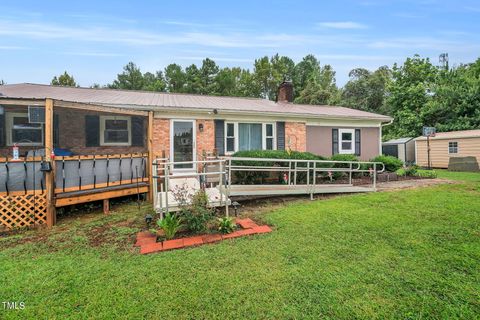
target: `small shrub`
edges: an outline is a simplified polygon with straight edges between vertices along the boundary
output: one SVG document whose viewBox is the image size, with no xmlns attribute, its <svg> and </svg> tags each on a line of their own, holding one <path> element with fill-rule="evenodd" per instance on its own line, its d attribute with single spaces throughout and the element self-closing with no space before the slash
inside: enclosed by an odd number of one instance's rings
<svg viewBox="0 0 480 320">
<path fill-rule="evenodd" d="M 201 233 L 205 232 L 208 228 L 209 222 L 213 219 L 214 215 L 213 209 L 208 207 L 208 196 L 204 190 L 198 190 L 191 198 L 191 204 L 187 206 L 182 207 L 180 214 L 188 230 L 195 233 Z"/>
<path fill-rule="evenodd" d="M 359 161 L 358 157 L 352 154 L 336 154 L 331 157 L 330 156 L 330 160 L 335 161 L 342 161 L 357 162 Z M 346 176 L 348 172 L 340 172 L 336 171 L 338 172 L 332 172 L 332 179 L 335 180 L 339 179 Z M 349 168 L 349 164 L 343 163 L 335 163 L 330 166 L 333 168 Z M 355 176 L 361 176 L 362 174 L 363 173 L 359 173 L 354 175 Z"/>
<path fill-rule="evenodd" d="M 164 231 L 166 239 L 168 240 L 173 239 L 173 238 L 181 226 L 181 221 L 180 217 L 170 213 L 167 213 L 163 219 L 161 219 L 157 220 L 157 225 Z"/>
<path fill-rule="evenodd" d="M 287 167 L 289 162 L 281 161 L 283 159 L 308 160 L 325 160 L 326 158 L 308 152 L 304 152 L 280 150 L 252 150 L 250 151 L 239 151 L 233 154 L 233 157 L 260 158 L 273 159 L 273 161 L 244 161 L 236 160 L 232 161 L 232 165 L 247 166 L 252 166 L 267 167 L 280 166 Z M 283 183 L 283 172 L 253 171 L 235 171 L 234 176 L 237 182 L 241 184 L 259 184 L 263 183 L 265 179 L 270 178 L 277 181 L 279 184 Z M 297 175 L 297 183 L 306 183 L 307 172 L 299 172 Z M 299 163 L 297 167 L 306 167 L 307 163 Z"/>
<path fill-rule="evenodd" d="M 415 176 L 417 175 L 418 167 L 414 165 L 412 166 L 408 166 L 397 170 L 396 173 L 399 176 Z"/>
<path fill-rule="evenodd" d="M 419 177 L 424 178 L 437 178 L 437 172 L 433 170 L 429 171 L 418 171 L 416 175 Z"/>
<path fill-rule="evenodd" d="M 403 161 L 395 157 L 391 156 L 384 155 L 380 155 L 370 160 L 372 162 L 380 162 L 384 164 L 385 166 L 385 170 L 389 172 L 395 172 L 399 169 L 403 167 L 404 164 Z"/>
<path fill-rule="evenodd" d="M 226 234 L 232 233 L 235 230 L 236 226 L 234 222 L 234 219 L 229 217 L 224 217 L 222 218 L 218 218 L 218 229 L 221 233 Z"/>
</svg>

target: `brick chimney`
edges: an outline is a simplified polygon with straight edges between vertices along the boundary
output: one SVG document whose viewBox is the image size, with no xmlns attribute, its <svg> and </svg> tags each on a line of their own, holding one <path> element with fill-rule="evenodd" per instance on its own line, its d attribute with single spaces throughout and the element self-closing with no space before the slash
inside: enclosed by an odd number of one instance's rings
<svg viewBox="0 0 480 320">
<path fill-rule="evenodd" d="M 293 102 L 293 85 L 291 81 L 283 81 L 280 85 L 278 90 L 277 101 L 278 102 L 289 103 Z"/>
</svg>

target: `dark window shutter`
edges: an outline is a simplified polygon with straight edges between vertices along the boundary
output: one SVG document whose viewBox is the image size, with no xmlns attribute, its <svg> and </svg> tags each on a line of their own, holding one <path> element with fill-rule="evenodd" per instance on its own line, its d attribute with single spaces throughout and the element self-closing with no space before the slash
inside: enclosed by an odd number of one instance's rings
<svg viewBox="0 0 480 320">
<path fill-rule="evenodd" d="M 361 154 L 361 130 L 359 129 L 355 129 L 355 154 L 356 156 L 360 156 Z"/>
<path fill-rule="evenodd" d="M 339 134 L 338 129 L 332 129 L 332 155 L 338 154 L 339 152 Z"/>
<path fill-rule="evenodd" d="M 285 122 L 277 122 L 276 125 L 277 146 L 277 150 L 285 150 Z"/>
<path fill-rule="evenodd" d="M 0 113 L 0 146 L 4 146 L 6 145 L 5 140 L 5 108 L 4 111 L 1 115 Z"/>
<path fill-rule="evenodd" d="M 218 155 L 223 156 L 225 152 L 225 133 L 224 120 L 215 120 L 215 145 L 216 151 Z"/>
<path fill-rule="evenodd" d="M 95 147 L 99 146 L 100 131 L 100 127 L 99 116 L 95 115 L 86 115 L 85 118 L 85 131 L 86 147 Z"/>
<path fill-rule="evenodd" d="M 144 118 L 139 116 L 134 116 L 131 118 L 132 142 L 132 146 L 142 146 L 142 148 L 145 144 L 145 129 Z"/>
<path fill-rule="evenodd" d="M 53 141 L 54 147 L 58 148 L 59 146 L 59 116 L 58 114 L 54 114 L 53 121 Z"/>
</svg>

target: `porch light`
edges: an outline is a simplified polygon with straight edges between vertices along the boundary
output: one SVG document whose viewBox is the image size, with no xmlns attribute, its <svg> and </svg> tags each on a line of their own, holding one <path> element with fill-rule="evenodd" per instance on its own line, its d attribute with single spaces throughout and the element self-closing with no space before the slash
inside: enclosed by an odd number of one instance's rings
<svg viewBox="0 0 480 320">
<path fill-rule="evenodd" d="M 145 221 L 148 227 L 149 225 L 150 227 L 151 222 L 152 224 L 153 219 L 152 215 L 148 214 L 145 216 Z"/>
<path fill-rule="evenodd" d="M 236 217 L 237 215 L 237 210 L 240 205 L 241 204 L 236 201 L 235 201 L 230 204 L 234 207 L 234 211 Z"/>
<path fill-rule="evenodd" d="M 203 132 L 204 128 L 204 127 L 203 123 L 200 123 L 199 126 L 199 131 L 202 132 Z"/>
</svg>

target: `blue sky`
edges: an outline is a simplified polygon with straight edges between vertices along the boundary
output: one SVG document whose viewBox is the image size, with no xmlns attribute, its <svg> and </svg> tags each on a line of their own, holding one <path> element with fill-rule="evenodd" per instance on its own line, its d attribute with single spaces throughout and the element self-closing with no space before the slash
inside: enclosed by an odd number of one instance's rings
<svg viewBox="0 0 480 320">
<path fill-rule="evenodd" d="M 276 53 L 289 56 L 297 62 L 306 54 L 314 53 L 323 64 L 331 64 L 337 72 L 337 83 L 342 86 L 348 79 L 348 71 L 356 67 L 374 69 L 382 65 L 391 65 L 417 53 L 437 63 L 439 53 L 448 52 L 451 64 L 471 62 L 480 56 L 480 1 L 400 0 L 316 1 L 207 1 L 19 1 L 3 0 L 0 4 L 0 78 L 8 83 L 31 82 L 48 84 L 53 76 L 67 70 L 84 87 L 94 83 L 105 84 L 111 82 L 127 62 L 134 61 L 144 72 L 162 70 L 167 64 L 175 62 L 185 66 L 193 63 L 200 64 L 203 58 L 210 57 L 221 66 L 237 66 L 251 68 L 255 58 Z"/>
</svg>

